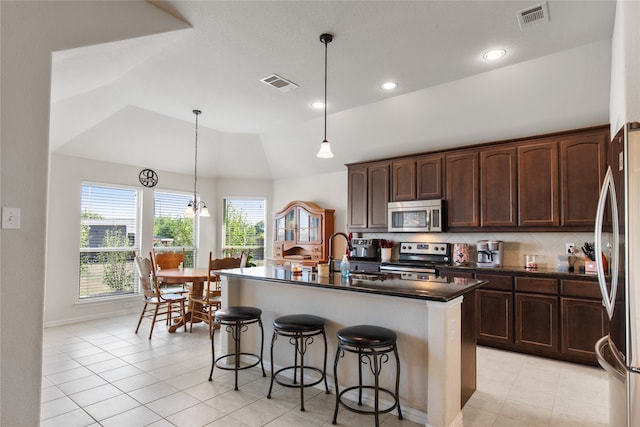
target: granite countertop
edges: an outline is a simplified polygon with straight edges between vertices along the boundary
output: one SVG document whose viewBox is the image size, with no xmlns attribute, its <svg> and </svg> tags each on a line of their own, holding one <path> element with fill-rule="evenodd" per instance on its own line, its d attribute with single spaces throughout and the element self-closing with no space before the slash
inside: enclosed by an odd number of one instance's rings
<svg viewBox="0 0 640 427">
<path fill-rule="evenodd" d="M 541 267 L 534 269 L 530 269 L 520 266 L 507 266 L 487 268 L 488 267 L 479 267 L 472 264 L 470 265 L 459 266 L 455 265 L 443 267 L 442 268 L 448 271 L 456 270 L 465 271 L 473 271 L 479 273 L 490 274 L 494 273 L 515 274 L 524 276 L 539 277 L 546 277 L 563 279 L 586 280 L 592 280 L 597 281 L 597 274 L 593 273 L 575 272 L 565 271 L 552 268 L 547 268 Z"/>
<path fill-rule="evenodd" d="M 446 302 L 473 290 L 488 282 L 485 281 L 465 278 L 443 277 L 425 274 L 361 273 L 353 273 L 347 278 L 342 278 L 339 273 L 333 273 L 326 277 L 319 276 L 317 272 L 304 270 L 299 274 L 294 274 L 287 268 L 281 266 L 267 265 L 267 266 L 221 270 L 219 274 L 224 276 L 264 281 L 348 291 L 369 293 L 383 295 Z"/>
<path fill-rule="evenodd" d="M 586 272 L 560 270 L 555 268 L 550 268 L 540 267 L 536 269 L 527 269 L 522 266 L 505 266 L 492 268 L 484 267 L 479 267 L 473 263 L 468 265 L 449 265 L 440 267 L 439 269 L 445 269 L 449 271 L 459 270 L 465 272 L 477 272 L 483 274 L 491 274 L 495 273 L 502 274 L 515 274 L 524 276 L 539 277 L 546 277 L 562 279 L 585 280 L 590 280 L 597 281 L 597 274 L 593 273 L 584 273 Z M 373 261 L 358 260 L 350 262 L 353 264 L 368 265 L 380 265 L 380 261 Z M 339 268 L 340 261 L 336 259 L 336 268 Z"/>
</svg>

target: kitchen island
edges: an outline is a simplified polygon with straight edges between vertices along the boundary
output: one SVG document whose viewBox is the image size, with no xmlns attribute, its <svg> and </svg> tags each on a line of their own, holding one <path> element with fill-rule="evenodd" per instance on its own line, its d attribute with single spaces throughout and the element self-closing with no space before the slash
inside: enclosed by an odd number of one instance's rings
<svg viewBox="0 0 640 427">
<path fill-rule="evenodd" d="M 308 270 L 296 275 L 281 266 L 269 265 L 263 267 L 224 270 L 219 273 L 223 278 L 223 306 L 246 305 L 262 308 L 266 350 L 273 332 L 273 320 L 282 315 L 300 313 L 313 314 L 325 318 L 329 349 L 328 378 L 332 379 L 333 358 L 336 350 L 336 332 L 343 327 L 361 324 L 369 324 L 387 327 L 397 333 L 401 367 L 400 396 L 404 417 L 429 426 L 463 426 L 461 407 L 475 390 L 475 289 L 486 282 L 464 278 L 444 278 L 433 275 L 353 274 L 346 279 L 335 273 L 323 278 Z M 340 369 L 341 384 L 357 384 L 357 371 L 351 363 L 342 363 Z M 290 350 L 281 345 L 274 355 L 276 370 L 290 361 Z M 322 350 L 310 348 L 307 359 L 312 366 L 322 366 Z M 260 335 L 249 330 L 247 339 L 243 335 L 243 345 L 248 342 L 255 350 Z M 381 383 L 391 383 L 396 369 L 391 368 L 381 371 Z M 226 352 L 230 345 L 228 336 L 223 336 L 222 351 Z M 265 365 L 269 366 L 269 351 L 265 350 Z"/>
</svg>

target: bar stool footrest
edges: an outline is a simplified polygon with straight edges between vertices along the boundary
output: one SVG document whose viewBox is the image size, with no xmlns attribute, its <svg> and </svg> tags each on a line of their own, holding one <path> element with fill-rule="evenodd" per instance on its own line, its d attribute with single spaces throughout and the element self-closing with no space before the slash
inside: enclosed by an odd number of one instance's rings
<svg viewBox="0 0 640 427">
<path fill-rule="evenodd" d="M 235 353 L 227 354 L 221 356 L 215 359 L 215 366 L 220 369 L 227 370 L 242 370 L 251 368 L 256 366 L 261 363 L 261 359 L 258 354 L 248 353 L 243 352 L 236 355 Z M 235 368 L 235 363 L 231 364 L 224 364 L 218 363 L 226 358 L 235 357 L 239 357 L 241 356 L 247 356 L 257 359 L 254 363 L 247 365 L 242 365 Z"/>
<path fill-rule="evenodd" d="M 293 366 L 289 366 L 280 369 L 275 372 L 274 375 L 275 382 L 284 387 L 299 388 L 301 387 L 299 379 L 297 384 L 290 381 L 286 382 L 282 382 L 278 377 L 278 375 L 285 371 L 290 370 L 299 369 L 301 368 Z M 322 370 L 318 368 L 314 367 L 305 366 L 305 372 L 309 370 L 320 374 L 319 378 L 310 383 L 305 382 L 304 387 L 311 387 L 316 385 L 324 381 L 325 377 Z"/>
<path fill-rule="evenodd" d="M 343 398 L 343 395 L 348 392 L 354 390 L 358 390 L 361 388 L 364 390 L 375 390 L 374 386 L 354 386 L 346 388 L 339 393 L 338 400 L 341 405 L 348 410 L 359 414 L 374 415 L 376 414 L 376 411 L 373 409 L 369 410 L 365 410 L 359 409 L 349 405 Z M 387 408 L 377 410 L 377 414 L 385 414 L 392 411 L 398 407 L 398 401 L 394 393 L 387 389 L 379 387 L 378 389 L 379 393 L 384 393 L 390 396 L 393 400 L 393 404 Z M 401 420 L 403 419 L 401 413 L 400 413 L 398 418 Z"/>
</svg>

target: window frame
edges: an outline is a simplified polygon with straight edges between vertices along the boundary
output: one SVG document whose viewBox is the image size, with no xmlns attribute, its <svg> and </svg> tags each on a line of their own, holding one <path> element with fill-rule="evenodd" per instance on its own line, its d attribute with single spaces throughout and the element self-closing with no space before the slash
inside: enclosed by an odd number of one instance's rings
<svg viewBox="0 0 640 427">
<path fill-rule="evenodd" d="M 260 196 L 224 196 L 221 203 L 222 209 L 221 234 L 221 252 L 222 256 L 225 256 L 226 252 L 231 247 L 226 244 L 227 229 L 226 225 L 227 213 L 227 200 L 252 200 L 261 201 L 263 204 L 263 216 L 262 220 L 264 224 L 263 237 L 263 242 L 261 247 L 256 246 L 252 249 L 257 249 L 262 251 L 262 259 L 256 259 L 254 258 L 250 261 L 257 265 L 264 265 L 266 258 L 267 227 L 267 205 L 268 201 L 266 197 Z M 246 248 L 251 249 L 245 246 L 241 247 L 233 246 L 232 249 L 235 248 L 242 250 Z"/>
<path fill-rule="evenodd" d="M 132 186 L 102 182 L 83 180 L 80 186 L 80 229 L 87 224 L 83 221 L 83 213 L 85 209 L 83 192 L 86 187 L 98 187 L 106 189 L 110 189 L 132 191 L 135 196 L 135 202 L 133 220 L 136 222 L 133 228 L 134 238 L 133 245 L 125 247 L 82 247 L 82 235 L 79 236 L 78 245 L 78 277 L 76 287 L 76 302 L 81 304 L 130 298 L 140 294 L 140 285 L 138 276 L 135 269 L 134 260 L 135 254 L 140 252 L 142 243 L 141 234 L 142 201 L 143 193 L 140 189 Z M 87 253 L 113 253 L 120 252 L 130 253 L 127 257 L 127 268 L 131 273 L 133 277 L 133 287 L 131 291 L 93 294 L 82 296 L 83 263 L 82 256 Z"/>
<path fill-rule="evenodd" d="M 189 200 L 193 198 L 193 194 L 185 191 L 162 189 L 153 189 L 153 224 L 152 249 L 159 253 L 166 252 L 180 252 L 184 248 L 186 254 L 193 252 L 193 265 L 185 264 L 185 267 L 197 267 L 200 248 L 200 216 L 198 215 L 193 218 L 193 247 L 181 246 L 155 246 L 155 242 L 156 202 L 156 194 L 158 193 L 172 195 L 178 195 L 187 197 Z M 188 200 L 184 205 L 183 210 L 187 207 Z"/>
</svg>

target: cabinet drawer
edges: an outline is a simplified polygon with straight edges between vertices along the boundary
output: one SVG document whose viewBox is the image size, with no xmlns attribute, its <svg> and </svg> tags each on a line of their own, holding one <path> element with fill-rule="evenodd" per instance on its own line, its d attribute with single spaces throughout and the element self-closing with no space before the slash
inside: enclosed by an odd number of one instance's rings
<svg viewBox="0 0 640 427">
<path fill-rule="evenodd" d="M 546 294 L 556 295 L 558 292 L 558 279 L 523 277 L 515 277 L 515 286 L 516 292 L 522 292 Z"/>
<path fill-rule="evenodd" d="M 598 282 L 596 281 L 568 280 L 561 280 L 561 291 L 563 296 L 570 296 L 588 298 L 598 299 L 598 300 L 602 298 Z"/>
<path fill-rule="evenodd" d="M 490 274 L 476 273 L 476 279 L 481 280 L 486 280 L 490 282 L 483 286 L 483 289 L 493 289 L 498 290 L 513 291 L 513 277 L 505 275 L 494 275 Z"/>
</svg>

